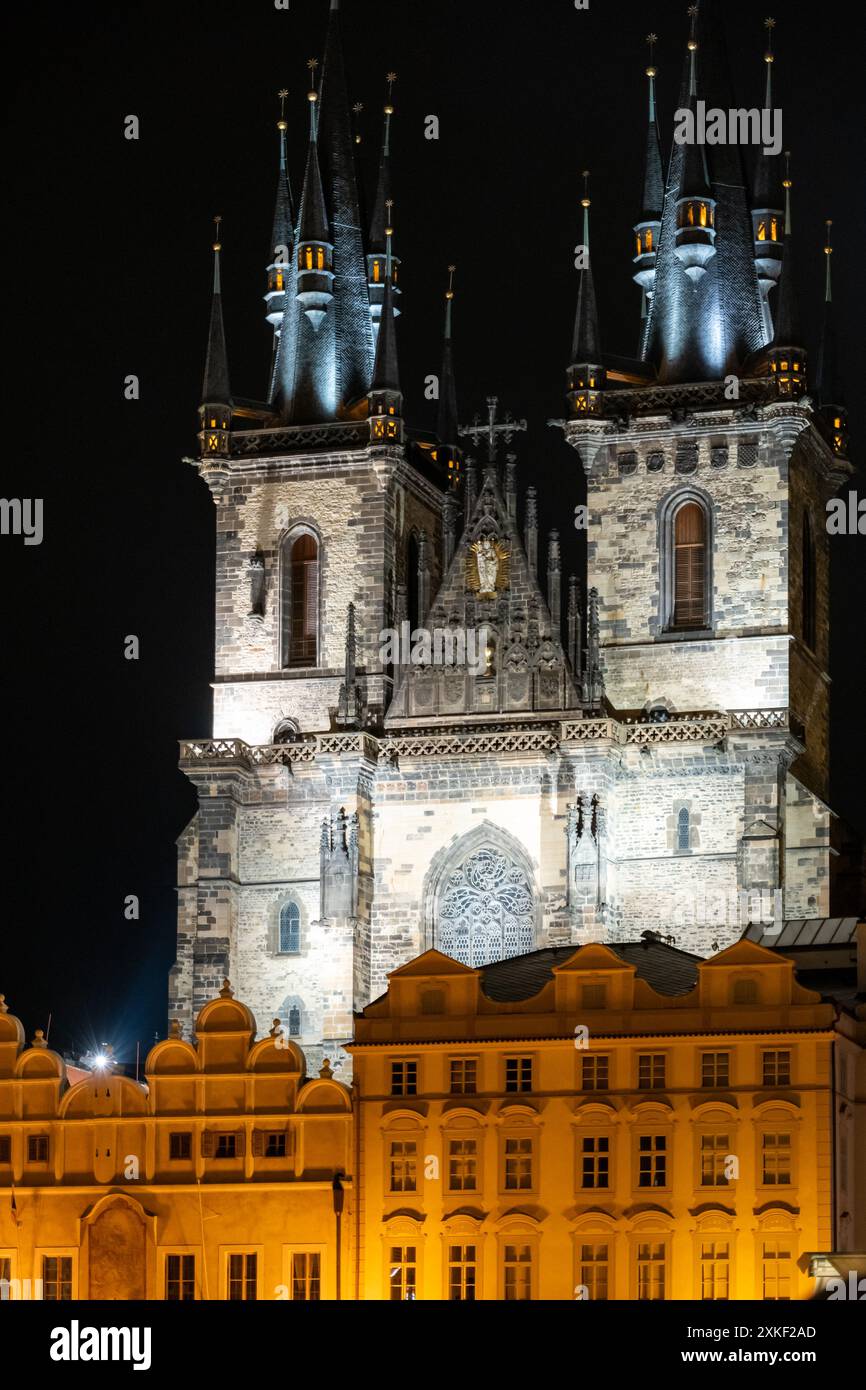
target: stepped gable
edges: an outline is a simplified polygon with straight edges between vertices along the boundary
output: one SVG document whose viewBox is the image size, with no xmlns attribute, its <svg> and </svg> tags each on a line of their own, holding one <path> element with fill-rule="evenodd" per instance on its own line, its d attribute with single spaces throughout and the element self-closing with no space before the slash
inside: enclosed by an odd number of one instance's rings
<svg viewBox="0 0 866 1390">
<path fill-rule="evenodd" d="M 395 674 L 396 691 L 387 722 L 403 718 L 453 718 L 473 714 L 509 714 L 574 709 L 579 703 L 572 674 L 558 631 L 553 632 L 549 610 L 499 486 L 495 468 L 488 467 L 470 519 L 455 550 L 454 557 L 425 622 L 425 630 L 434 638 L 439 632 L 439 654 L 431 665 L 406 663 L 408 653 L 400 652 L 401 666 Z M 451 635 L 452 646 L 442 639 L 442 634 Z"/>
</svg>

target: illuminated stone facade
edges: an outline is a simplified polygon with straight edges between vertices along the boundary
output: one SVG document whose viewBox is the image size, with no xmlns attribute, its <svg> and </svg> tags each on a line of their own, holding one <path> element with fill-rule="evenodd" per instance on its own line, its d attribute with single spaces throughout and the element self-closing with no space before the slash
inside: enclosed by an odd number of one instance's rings
<svg viewBox="0 0 866 1390">
<path fill-rule="evenodd" d="M 199 793 L 199 813 L 180 838 L 178 951 L 169 1008 L 185 1029 L 226 973 L 261 1018 L 279 1015 L 316 1060 L 326 1052 L 346 1077 L 352 1014 L 384 990 L 389 971 L 444 940 L 473 964 L 522 948 L 632 939 L 658 929 L 700 955 L 737 940 L 749 921 L 826 915 L 831 909 L 828 777 L 829 555 L 823 504 L 851 471 L 818 399 L 804 395 L 793 295 L 779 163 L 761 158 L 759 205 L 731 166 L 730 152 L 709 152 L 711 191 L 689 189 L 690 163 L 675 156 L 665 188 L 653 97 L 636 278 L 648 300 L 640 358 L 630 361 L 603 356 L 591 263 L 581 268 L 564 435 L 574 454 L 559 483 L 560 529 L 571 528 L 582 469 L 588 489 L 588 566 L 584 584 L 565 583 L 556 533 L 539 548 L 536 495 L 518 496 L 514 458 L 503 451 L 524 422 L 500 421 L 459 430 L 448 298 L 437 435 L 407 429 L 400 386 L 387 136 L 370 229 L 360 229 L 337 6 L 332 5 L 321 87 L 313 90 L 311 137 L 297 216 L 281 169 L 270 283 L 285 238 L 284 315 L 269 289 L 268 317 L 276 332 L 271 394 L 265 403 L 232 398 L 224 339 L 218 261 L 202 410 L 200 475 L 213 495 L 218 535 L 213 733 L 183 743 L 181 765 Z M 449 885 L 479 853 L 501 857 L 532 899 L 517 923 L 477 901 L 478 922 L 441 923 Z M 457 632 L 485 630 L 484 668 L 388 662 L 382 637 L 404 625 Z M 699 259 L 682 251 L 676 212 L 685 195 L 712 200 L 715 224 Z M 719 88 L 713 6 L 703 7 L 697 90 Z M 283 914 L 298 915 L 300 935 L 282 938 Z M 464 455 L 467 433 L 483 462 Z"/>
</svg>

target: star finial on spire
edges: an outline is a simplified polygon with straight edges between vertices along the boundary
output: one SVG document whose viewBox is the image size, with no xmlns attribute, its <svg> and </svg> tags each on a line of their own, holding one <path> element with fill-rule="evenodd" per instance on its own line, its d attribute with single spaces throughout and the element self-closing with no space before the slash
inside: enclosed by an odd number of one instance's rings
<svg viewBox="0 0 866 1390">
<path fill-rule="evenodd" d="M 223 218 L 219 215 L 215 215 L 213 219 L 215 231 L 214 232 L 214 240 L 212 248 L 215 252 L 219 252 L 221 249 L 220 235 L 219 228 Z"/>
<path fill-rule="evenodd" d="M 311 86 L 308 94 L 308 98 L 312 103 L 318 100 L 318 94 L 315 88 L 316 75 L 316 71 L 319 65 L 319 60 L 311 56 L 307 61 L 307 66 L 310 72 L 310 80 Z"/>
<path fill-rule="evenodd" d="M 584 195 L 581 201 L 581 206 L 588 209 L 592 203 L 589 197 L 589 183 L 590 171 L 586 170 L 582 170 L 582 175 L 584 182 Z"/>
<path fill-rule="evenodd" d="M 650 50 L 650 59 L 649 64 L 646 70 L 646 75 L 650 77 L 656 77 L 657 71 L 654 60 L 654 47 L 658 38 L 656 34 L 651 32 L 646 37 L 646 42 Z"/>
<path fill-rule="evenodd" d="M 285 112 L 286 100 L 289 94 L 288 89 L 284 88 L 277 93 L 280 103 L 280 121 L 278 125 L 279 129 L 283 130 L 287 128 L 287 124 L 285 118 Z"/>
<path fill-rule="evenodd" d="M 764 26 L 768 32 L 768 39 L 767 50 L 765 54 L 765 61 L 768 65 L 774 63 L 774 55 L 772 49 L 772 34 L 776 24 L 775 18 L 767 17 L 764 21 Z"/>
<path fill-rule="evenodd" d="M 454 275 L 456 271 L 456 266 L 452 264 L 447 267 L 449 276 L 448 288 L 446 292 L 446 300 L 453 300 L 454 296 L 453 283 Z"/>
</svg>

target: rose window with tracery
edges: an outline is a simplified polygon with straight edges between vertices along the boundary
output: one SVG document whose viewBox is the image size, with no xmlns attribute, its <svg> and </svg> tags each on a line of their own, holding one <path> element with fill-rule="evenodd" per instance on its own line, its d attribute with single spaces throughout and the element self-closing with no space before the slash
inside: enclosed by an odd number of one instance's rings
<svg viewBox="0 0 866 1390">
<path fill-rule="evenodd" d="M 474 967 L 530 951 L 534 948 L 534 920 L 533 899 L 525 872 L 504 854 L 492 848 L 484 848 L 475 852 L 454 872 L 448 876 L 440 899 L 438 945 L 441 951 L 462 963 Z"/>
</svg>

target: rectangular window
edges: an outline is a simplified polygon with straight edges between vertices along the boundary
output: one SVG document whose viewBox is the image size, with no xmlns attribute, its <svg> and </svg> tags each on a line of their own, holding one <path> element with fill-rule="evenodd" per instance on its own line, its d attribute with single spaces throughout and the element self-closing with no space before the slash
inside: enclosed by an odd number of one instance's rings
<svg viewBox="0 0 866 1390">
<path fill-rule="evenodd" d="M 655 1089 L 661 1089 L 665 1087 L 666 1061 L 664 1054 L 653 1053 L 655 1054 L 638 1054 L 638 1088 L 642 1090 Z"/>
<path fill-rule="evenodd" d="M 505 1301 L 530 1301 L 532 1297 L 532 1272 L 533 1254 L 531 1245 L 506 1245 L 503 1250 L 503 1284 Z"/>
<path fill-rule="evenodd" d="M 264 1149 L 263 1156 L 267 1158 L 285 1158 L 287 1150 L 287 1137 L 285 1131 L 267 1132 L 264 1136 Z"/>
<path fill-rule="evenodd" d="M 449 1191 L 454 1192 L 477 1191 L 477 1144 L 476 1140 L 462 1139 L 460 1140 L 450 1140 L 448 1146 L 448 1173 Z"/>
<path fill-rule="evenodd" d="M 791 1262 L 791 1243 L 787 1237 L 765 1241 L 762 1248 L 762 1296 L 765 1301 L 787 1301 L 791 1299 L 792 1285 Z"/>
<path fill-rule="evenodd" d="M 72 1258 L 68 1256 L 44 1256 L 42 1262 L 43 1299 L 50 1301 L 72 1301 Z"/>
<path fill-rule="evenodd" d="M 609 1089 L 609 1055 L 595 1054 L 582 1056 L 582 1065 L 581 1090 L 586 1091 L 605 1091 Z"/>
<path fill-rule="evenodd" d="M 666 1136 L 643 1135 L 638 1137 L 638 1186 L 642 1188 L 649 1187 L 667 1187 L 667 1163 Z"/>
<path fill-rule="evenodd" d="M 220 1159 L 234 1159 L 237 1155 L 237 1136 L 233 1133 L 219 1133 L 214 1136 L 214 1148 L 213 1157 Z"/>
<path fill-rule="evenodd" d="M 28 1162 L 35 1163 L 47 1163 L 48 1159 L 49 1145 L 48 1135 L 29 1135 L 27 1139 L 27 1156 Z"/>
<path fill-rule="evenodd" d="M 730 1296 L 730 1247 L 728 1241 L 702 1241 L 700 1247 L 700 1262 L 701 1300 L 706 1301 L 728 1301 Z"/>
<path fill-rule="evenodd" d="M 533 1187 L 533 1140 L 529 1138 L 510 1138 L 505 1140 L 504 1149 L 504 1189 L 508 1191 L 531 1191 Z"/>
<path fill-rule="evenodd" d="M 11 1163 L 11 1138 L 4 1135 L 0 1137 L 0 1164 L 6 1165 Z"/>
<path fill-rule="evenodd" d="M 192 1152 L 192 1135 L 187 1132 L 171 1132 L 169 1136 L 169 1159 L 173 1161 L 190 1160 Z"/>
<path fill-rule="evenodd" d="M 726 1052 L 703 1052 L 701 1060 L 701 1086 L 707 1088 L 727 1088 L 730 1083 L 730 1054 Z"/>
<path fill-rule="evenodd" d="M 168 1254 L 165 1260 L 165 1300 L 170 1301 L 195 1301 L 195 1266 L 196 1258 L 194 1254 Z"/>
<path fill-rule="evenodd" d="M 701 1135 L 700 1146 L 700 1185 L 714 1187 L 727 1186 L 726 1165 L 730 1150 L 729 1136 L 725 1134 Z"/>
<path fill-rule="evenodd" d="M 476 1244 L 450 1244 L 448 1248 L 448 1301 L 477 1301 L 478 1271 L 477 1248 Z"/>
<path fill-rule="evenodd" d="M 391 1095 L 396 1096 L 415 1096 L 417 1092 L 417 1075 L 418 1063 L 413 1060 L 400 1060 L 391 1062 Z"/>
<path fill-rule="evenodd" d="M 505 1059 L 505 1092 L 510 1093 L 523 1093 L 532 1091 L 532 1057 L 511 1057 Z"/>
<path fill-rule="evenodd" d="M 608 1244 L 581 1244 L 578 1272 L 578 1283 L 587 1290 L 589 1301 L 607 1301 L 609 1295 L 610 1265 Z"/>
<path fill-rule="evenodd" d="M 792 1155 L 791 1134 L 771 1132 L 762 1135 L 762 1181 L 764 1185 L 790 1185 L 792 1180 Z"/>
<path fill-rule="evenodd" d="M 255 1301 L 257 1297 L 257 1253 L 232 1253 L 228 1255 L 227 1280 L 227 1299 L 231 1301 Z"/>
<path fill-rule="evenodd" d="M 293 1252 L 292 1257 L 291 1272 L 292 1298 L 296 1301 L 321 1301 L 321 1257 L 319 1252 Z"/>
<path fill-rule="evenodd" d="M 417 1188 L 417 1144 L 413 1141 L 390 1141 L 389 1170 L 390 1191 L 395 1193 L 406 1192 L 415 1192 Z"/>
<path fill-rule="evenodd" d="M 5 1256 L 0 1257 L 0 1301 L 9 1301 L 12 1297 L 11 1279 L 12 1275 L 12 1264 L 11 1257 Z"/>
<path fill-rule="evenodd" d="M 408 1245 L 390 1247 L 389 1278 L 390 1301 L 406 1301 L 415 1300 L 417 1296 L 417 1247 Z"/>
<path fill-rule="evenodd" d="M 581 1141 L 581 1185 L 584 1189 L 609 1188 L 609 1138 L 598 1136 L 584 1136 Z"/>
<path fill-rule="evenodd" d="M 639 1244 L 637 1248 L 637 1299 L 643 1301 L 662 1301 L 665 1297 L 666 1269 L 666 1255 L 664 1242 Z"/>
<path fill-rule="evenodd" d="M 791 1081 L 791 1053 L 787 1050 L 781 1051 L 773 1050 L 763 1052 L 763 1086 L 789 1086 Z"/>
<path fill-rule="evenodd" d="M 477 1084 L 477 1059 L 452 1059 L 450 1063 L 450 1094 L 476 1094 Z"/>
</svg>

